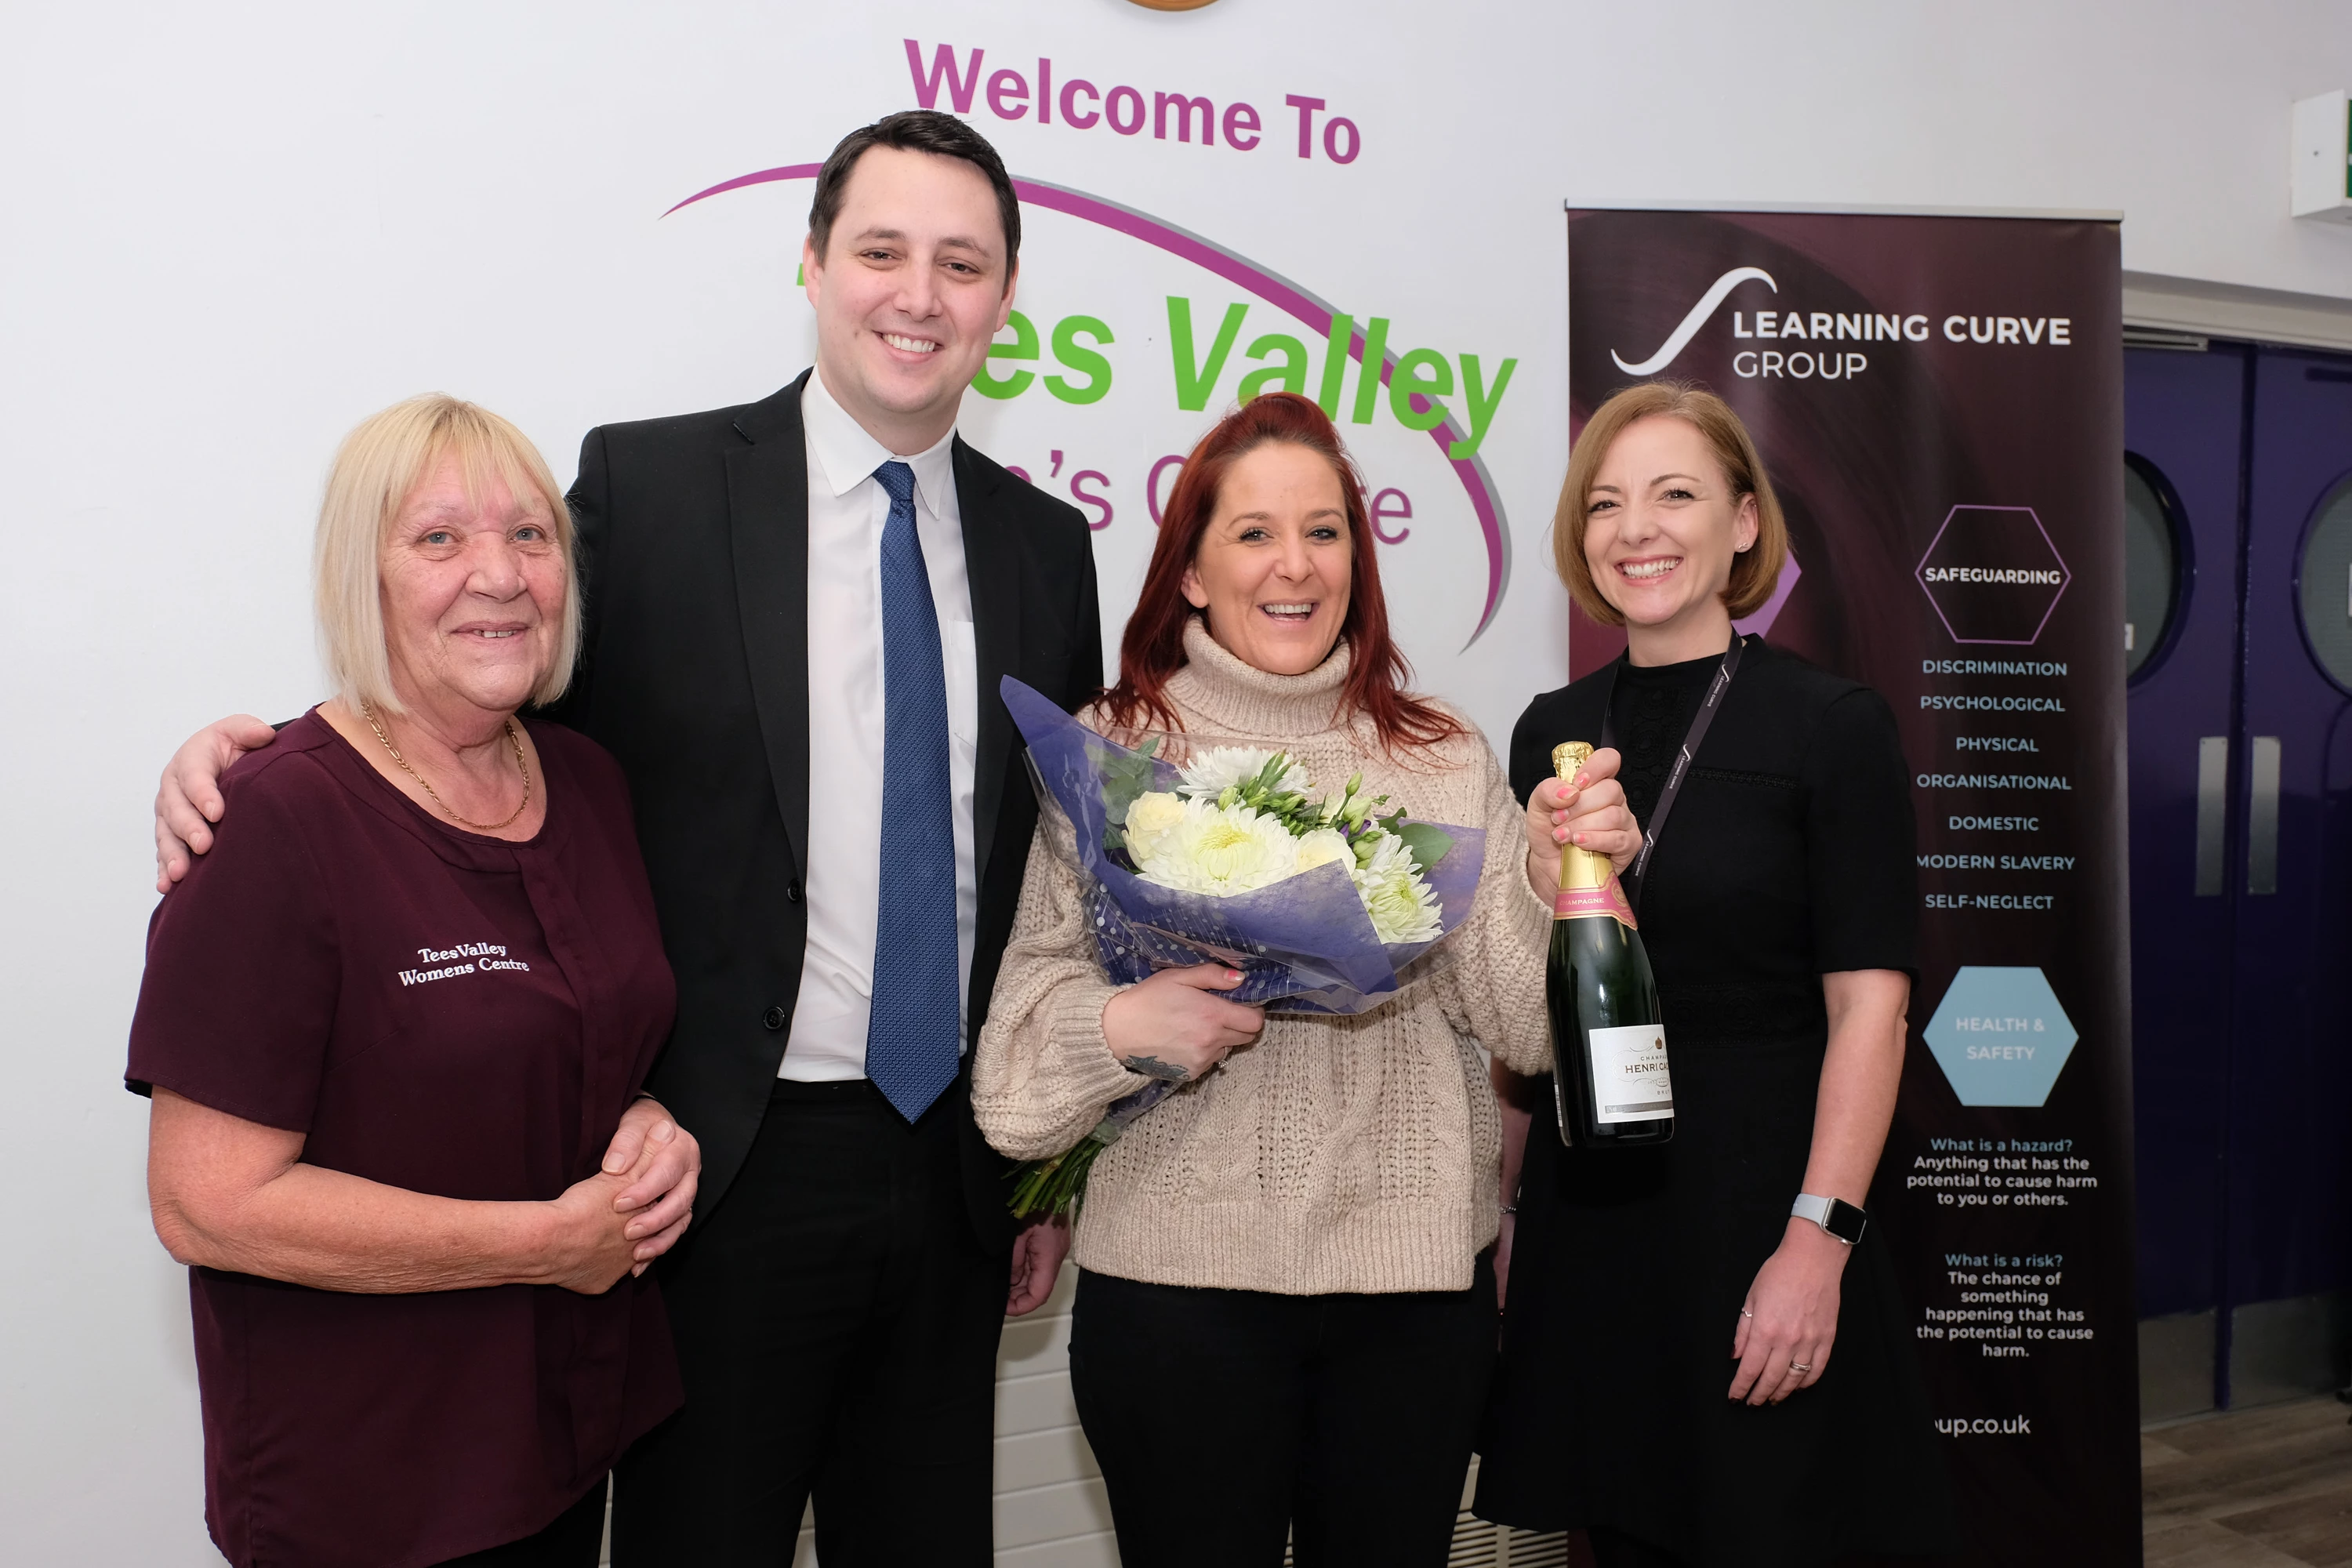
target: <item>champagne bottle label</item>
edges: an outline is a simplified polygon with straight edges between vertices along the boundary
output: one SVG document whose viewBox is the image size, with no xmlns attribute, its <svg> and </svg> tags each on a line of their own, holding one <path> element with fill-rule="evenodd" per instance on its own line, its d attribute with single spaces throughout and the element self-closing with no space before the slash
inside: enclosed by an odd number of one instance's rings
<svg viewBox="0 0 2352 1568">
<path fill-rule="evenodd" d="M 1601 887 L 1563 887 L 1556 896 L 1554 907 L 1555 919 L 1569 919 L 1595 916 L 1612 917 L 1629 930 L 1638 930 L 1637 922 L 1617 879 L 1612 874 Z"/>
<path fill-rule="evenodd" d="M 1593 1029 L 1587 1032 L 1598 1121 L 1603 1124 L 1660 1120 L 1674 1116 L 1674 1100 L 1664 1031 L 1656 1024 Z"/>
</svg>

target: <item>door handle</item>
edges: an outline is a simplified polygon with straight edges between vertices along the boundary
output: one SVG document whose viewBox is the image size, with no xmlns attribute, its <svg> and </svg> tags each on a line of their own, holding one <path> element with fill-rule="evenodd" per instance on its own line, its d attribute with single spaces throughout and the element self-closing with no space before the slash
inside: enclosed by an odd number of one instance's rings
<svg viewBox="0 0 2352 1568">
<path fill-rule="evenodd" d="M 2274 895 L 2277 889 L 2279 810 L 2282 752 L 2280 738 L 2273 736 L 2252 736 L 2249 762 L 2250 803 L 2248 822 L 2249 831 L 2248 893 L 2252 895 Z"/>
<path fill-rule="evenodd" d="M 2206 736 L 2199 741 L 2194 860 L 2194 896 L 2217 898 L 2223 893 L 2230 749 L 2227 736 Z"/>
</svg>

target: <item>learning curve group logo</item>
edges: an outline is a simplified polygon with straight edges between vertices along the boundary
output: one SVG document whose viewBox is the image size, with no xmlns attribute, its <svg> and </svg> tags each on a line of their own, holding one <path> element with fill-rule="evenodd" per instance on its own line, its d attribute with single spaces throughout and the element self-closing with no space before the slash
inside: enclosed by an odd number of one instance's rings
<svg viewBox="0 0 2352 1568">
<path fill-rule="evenodd" d="M 2001 350 L 2062 350 L 2073 347 L 2073 321 L 2066 317 L 1969 313 L 1901 310 L 1891 312 L 1791 309 L 1744 296 L 1728 322 L 1733 374 L 1744 380 L 1835 381 L 1858 379 L 1871 368 L 1874 351 L 1849 345 L 1942 342 Z M 1772 274 L 1759 266 L 1739 266 L 1725 271 L 1707 288 L 1658 347 L 1641 361 L 1629 361 L 1622 351 L 1612 349 L 1612 359 L 1621 372 L 1636 377 L 1659 374 L 1675 362 L 1744 285 L 1758 284 L 1772 297 L 1781 291 Z"/>
<path fill-rule="evenodd" d="M 976 447 L 1085 512 L 1093 529 L 1108 616 L 1121 585 L 1139 582 L 1163 505 L 1187 450 L 1226 408 L 1273 388 L 1312 396 L 1337 423 L 1361 472 L 1392 613 L 1402 624 L 1454 628 L 1454 647 L 1467 648 L 1491 626 L 1510 583 L 1511 541 L 1505 509 L 1483 455 L 1519 364 L 1509 353 L 1417 343 L 1409 309 L 1345 308 L 1243 251 L 1108 195 L 1015 174 L 1025 230 L 1015 307 L 966 404 L 961 427 Z M 1010 120 L 1058 104 L 1055 133 L 1082 135 L 1107 162 L 1143 137 L 1192 145 L 1250 174 L 1255 165 L 1234 152 L 1289 159 L 1292 148 L 1253 104 L 1100 83 L 1111 75 L 1045 58 L 989 72 L 985 51 L 905 41 L 915 105 Z M 1355 179 L 1373 157 L 1360 131 L 1318 99 L 1292 94 L 1300 157 L 1335 178 Z M 661 216 L 671 222 L 734 193 L 799 187 L 797 213 L 821 165 L 812 161 L 759 168 L 688 194 Z"/>
<path fill-rule="evenodd" d="M 1951 507 L 1937 527 L 1915 574 L 1940 622 L 1955 643 L 2031 646 L 2038 642 L 2072 576 L 2039 514 L 2030 506 L 1961 504 Z M 1846 343 L 1921 344 L 1935 341 L 1994 350 L 2065 350 L 2073 345 L 2072 320 L 2066 317 L 1947 313 L 1932 311 L 1832 311 L 1755 307 L 1733 309 L 1728 328 L 1733 340 L 1776 340 L 1780 348 L 1736 348 L 1730 359 L 1734 374 L 1746 381 L 1854 381 L 1870 370 L 1871 352 Z M 1612 359 L 1621 372 L 1636 377 L 1660 374 L 1681 355 L 1744 286 L 1756 285 L 1776 296 L 1780 286 L 1763 268 L 1740 265 L 1717 276 L 1654 353 L 1637 362 L 1612 349 Z M 1785 345 L 1801 338 L 1810 346 L 1794 350 Z"/>
</svg>

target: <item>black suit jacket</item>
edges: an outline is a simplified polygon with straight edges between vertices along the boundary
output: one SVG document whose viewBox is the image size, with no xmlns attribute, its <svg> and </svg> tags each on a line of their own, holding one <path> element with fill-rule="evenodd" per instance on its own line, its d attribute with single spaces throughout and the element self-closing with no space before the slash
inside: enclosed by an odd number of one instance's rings
<svg viewBox="0 0 2352 1568">
<path fill-rule="evenodd" d="M 800 401 L 808 374 L 759 404 L 594 429 L 584 439 L 571 501 L 578 532 L 586 635 L 573 686 L 548 715 L 589 734 L 618 757 L 633 791 L 638 830 L 678 989 L 677 1022 L 646 1088 L 699 1140 L 705 1163 L 697 1210 L 707 1216 L 724 1198 L 758 1131 L 788 1037 L 806 937 L 802 849 L 825 824 L 809 822 L 809 756 L 806 642 L 806 452 Z M 976 1039 L 1012 925 L 1037 810 L 998 680 L 1010 673 L 1073 710 L 1100 685 L 1100 626 L 1088 531 L 1081 513 L 1016 479 L 957 439 L 951 452 L 971 595 L 981 700 L 973 830 L 979 897 L 968 1016 Z M 968 1204 L 983 1243 L 1002 1247 L 1011 1235 L 1004 1163 L 987 1147 L 971 1116 L 968 1058 L 944 1106 L 961 1123 Z"/>
</svg>

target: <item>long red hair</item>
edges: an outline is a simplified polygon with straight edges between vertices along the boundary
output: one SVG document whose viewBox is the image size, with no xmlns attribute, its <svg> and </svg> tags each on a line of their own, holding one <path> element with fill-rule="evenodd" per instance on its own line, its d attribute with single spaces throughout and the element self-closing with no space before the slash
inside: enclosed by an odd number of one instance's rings
<svg viewBox="0 0 2352 1568">
<path fill-rule="evenodd" d="M 1461 733 L 1464 727 L 1446 713 L 1404 690 L 1411 668 L 1391 638 L 1361 480 L 1330 419 L 1314 401 L 1296 394 L 1270 391 L 1244 404 L 1209 430 L 1186 459 L 1167 503 L 1144 584 L 1121 640 L 1119 679 L 1100 697 L 1109 722 L 1126 728 L 1181 729 L 1165 693 L 1166 682 L 1187 662 L 1182 641 L 1187 622 L 1196 614 L 1181 585 L 1215 510 L 1223 477 L 1237 459 L 1265 444 L 1288 441 L 1314 451 L 1330 464 L 1339 483 L 1351 545 L 1350 600 L 1339 637 L 1351 650 L 1351 664 L 1340 703 L 1344 714 L 1370 718 L 1384 749 L 1427 745 Z"/>
</svg>

